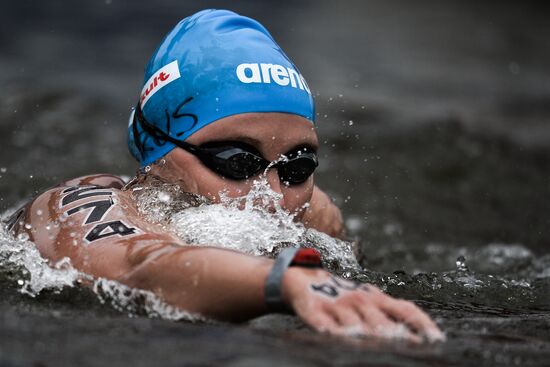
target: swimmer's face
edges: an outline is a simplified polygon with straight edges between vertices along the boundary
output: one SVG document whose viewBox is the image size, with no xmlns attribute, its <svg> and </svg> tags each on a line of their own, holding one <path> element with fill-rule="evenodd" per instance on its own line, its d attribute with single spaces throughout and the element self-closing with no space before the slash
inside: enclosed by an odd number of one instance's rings
<svg viewBox="0 0 550 367">
<path fill-rule="evenodd" d="M 316 151 L 318 147 L 317 136 L 312 123 L 306 119 L 296 115 L 281 113 L 247 113 L 227 117 L 219 120 L 201 129 L 185 141 L 195 145 L 201 145 L 211 142 L 229 141 L 233 142 L 237 141 L 253 146 L 267 161 L 273 161 L 278 159 L 284 154 L 306 147 L 312 148 Z M 153 166 L 154 173 L 164 178 L 170 182 L 179 183 L 187 191 L 205 196 L 216 202 L 220 201 L 219 193 L 223 191 L 230 197 L 237 197 L 244 196 L 249 192 L 254 180 L 263 174 L 263 170 L 254 176 L 244 180 L 234 180 L 222 177 L 207 167 L 195 156 L 180 148 L 176 148 L 165 156 L 165 163 Z M 282 208 L 297 215 L 297 219 L 301 219 L 303 206 L 310 201 L 313 190 L 314 183 L 312 174 L 305 182 L 298 184 L 284 184 L 279 178 L 277 169 L 269 169 L 266 175 L 266 179 L 272 190 L 283 195 L 279 203 Z"/>
</svg>

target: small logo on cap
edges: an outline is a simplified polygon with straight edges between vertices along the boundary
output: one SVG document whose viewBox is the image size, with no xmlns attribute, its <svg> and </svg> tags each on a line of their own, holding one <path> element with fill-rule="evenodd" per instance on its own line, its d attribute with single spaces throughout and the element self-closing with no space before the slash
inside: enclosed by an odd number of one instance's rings
<svg viewBox="0 0 550 367">
<path fill-rule="evenodd" d="M 309 94 L 311 94 L 310 90 L 303 76 L 294 69 L 275 64 L 259 63 L 242 63 L 236 67 L 236 74 L 239 80 L 243 83 L 270 83 L 272 81 L 281 86 L 290 86 L 294 88 L 298 88 L 305 91 Z"/>
<path fill-rule="evenodd" d="M 180 74 L 177 60 L 176 60 L 166 65 L 153 74 L 145 84 L 141 92 L 140 101 L 142 109 L 148 100 L 157 92 L 165 86 L 177 79 L 180 78 Z"/>
</svg>

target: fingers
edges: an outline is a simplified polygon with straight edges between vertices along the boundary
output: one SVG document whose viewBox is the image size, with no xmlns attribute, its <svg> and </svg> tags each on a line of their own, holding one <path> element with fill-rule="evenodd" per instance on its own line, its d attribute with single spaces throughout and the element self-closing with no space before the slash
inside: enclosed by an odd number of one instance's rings
<svg viewBox="0 0 550 367">
<path fill-rule="evenodd" d="M 341 335 L 347 335 L 351 336 L 364 335 L 368 334 L 369 330 L 366 329 L 362 319 L 360 315 L 351 308 L 347 307 L 337 307 L 335 308 L 329 308 L 328 312 L 337 322 L 340 329 L 339 331 Z"/>
<path fill-rule="evenodd" d="M 301 285 L 298 289 L 306 291 L 292 293 L 291 302 L 294 311 L 309 325 L 317 331 L 330 333 L 336 335 L 359 335 L 370 336 L 388 339 L 401 339 L 416 343 L 423 342 L 423 337 L 429 341 L 442 341 L 446 338 L 433 321 L 413 303 L 394 299 L 375 287 L 371 285 L 348 281 L 328 274 L 317 272 L 313 273 L 303 271 L 295 273 L 305 281 L 291 283 Z"/>
<path fill-rule="evenodd" d="M 324 320 L 332 326 L 326 330 L 336 335 L 353 336 L 369 336 L 387 339 L 397 339 L 406 340 L 413 343 L 420 343 L 422 338 L 414 334 L 404 325 L 396 322 L 391 319 L 374 305 L 358 301 L 363 298 L 359 296 L 349 298 L 346 302 L 331 304 L 323 307 L 328 317 Z"/>
<path fill-rule="evenodd" d="M 409 331 L 404 325 L 396 323 L 389 318 L 381 311 L 377 308 L 373 307 L 367 307 L 363 305 L 357 309 L 364 320 L 366 327 L 370 331 L 368 335 L 390 339 L 402 339 L 417 343 L 421 342 L 421 338 Z"/>
<path fill-rule="evenodd" d="M 390 316 L 397 320 L 401 321 L 420 334 L 426 337 L 429 342 L 441 341 L 445 341 L 445 336 L 427 314 L 417 307 L 414 303 L 402 300 L 396 300 L 388 297 L 386 301 L 381 303 L 381 308 Z"/>
<path fill-rule="evenodd" d="M 307 316 L 303 316 L 303 320 L 314 329 L 319 332 L 326 332 L 337 335 L 341 334 L 340 326 L 337 323 L 337 322 L 331 314 L 321 311 L 316 312 L 310 312 Z"/>
</svg>

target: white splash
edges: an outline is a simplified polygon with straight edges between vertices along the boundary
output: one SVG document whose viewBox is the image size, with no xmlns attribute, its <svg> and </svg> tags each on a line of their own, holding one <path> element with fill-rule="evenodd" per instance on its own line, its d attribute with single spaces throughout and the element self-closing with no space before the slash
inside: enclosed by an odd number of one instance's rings
<svg viewBox="0 0 550 367">
<path fill-rule="evenodd" d="M 109 302 L 116 310 L 134 315 L 144 313 L 148 316 L 174 320 L 205 321 L 206 319 L 199 315 L 190 313 L 173 306 L 167 304 L 150 291 L 131 288 L 112 280 L 100 278 L 95 279 L 89 275 L 77 271 L 71 264 L 69 258 L 64 258 L 60 261 L 52 265 L 41 256 L 34 243 L 28 240 L 28 235 L 19 235 L 16 239 L 7 231 L 4 224 L 0 222 L 0 269 L 1 275 L 11 279 L 18 284 L 20 292 L 30 296 L 35 297 L 45 290 L 61 291 L 66 287 L 78 286 L 82 283 L 90 283 L 101 303 Z"/>
<path fill-rule="evenodd" d="M 206 245 L 229 249 L 257 256 L 275 256 L 281 248 L 292 246 L 313 247 L 320 251 L 323 261 L 328 269 L 336 271 L 345 277 L 349 277 L 360 268 L 355 257 L 352 243 L 336 239 L 313 229 L 307 229 L 299 222 L 295 221 L 295 216 L 285 211 L 279 204 L 282 195 L 272 190 L 264 177 L 254 181 L 252 188 L 245 197 L 231 198 L 226 195 L 221 195 L 221 202 L 217 204 L 201 205 L 173 213 L 167 223 L 183 241 L 192 245 Z"/>
<path fill-rule="evenodd" d="M 0 223 L 0 268 L 3 270 L 10 268 L 19 270 L 21 278 L 16 281 L 21 287 L 21 292 L 25 293 L 33 297 L 45 289 L 52 289 L 58 291 L 67 286 L 73 286 L 78 278 L 78 272 L 71 266 L 68 258 L 64 258 L 60 261 L 52 266 L 48 266 L 48 261 L 42 258 L 34 243 L 30 242 L 25 234 L 14 238 L 7 232 L 3 223 Z"/>
<path fill-rule="evenodd" d="M 305 228 L 301 224 L 294 222 L 294 216 L 285 212 L 278 203 L 282 195 L 272 191 L 265 180 L 254 181 L 253 187 L 245 198 L 231 198 L 221 193 L 221 203 L 188 208 L 172 215 L 169 222 L 179 236 L 187 243 L 195 245 L 210 245 L 238 251 L 257 256 L 271 254 L 276 246 L 282 243 L 297 243 L 305 232 Z M 271 205 L 272 213 L 264 208 Z"/>
</svg>

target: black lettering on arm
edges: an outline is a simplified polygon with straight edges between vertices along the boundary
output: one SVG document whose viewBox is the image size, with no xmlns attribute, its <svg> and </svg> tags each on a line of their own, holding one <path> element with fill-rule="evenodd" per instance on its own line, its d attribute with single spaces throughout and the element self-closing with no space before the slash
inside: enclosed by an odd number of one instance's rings
<svg viewBox="0 0 550 367">
<path fill-rule="evenodd" d="M 115 235 L 121 236 L 125 236 L 136 233 L 136 228 L 130 227 L 118 219 L 117 221 L 111 221 L 103 223 L 98 224 L 88 232 L 85 238 L 89 243 L 98 240 Z"/>
<path fill-rule="evenodd" d="M 84 224 L 89 224 L 94 222 L 101 221 L 110 208 L 113 206 L 113 201 L 110 197 L 108 200 L 103 200 L 86 203 L 71 209 L 66 212 L 69 216 L 75 213 L 85 210 L 89 208 L 94 208 L 90 213 L 87 218 Z"/>
<path fill-rule="evenodd" d="M 102 187 L 96 186 L 92 186 L 88 187 L 70 187 L 62 191 L 62 193 L 69 193 L 62 198 L 61 205 L 62 207 L 71 203 L 78 200 L 94 196 L 106 196 L 104 195 L 110 196 L 113 194 L 111 190 L 106 190 Z"/>
<path fill-rule="evenodd" d="M 128 225 L 121 220 L 111 220 L 103 221 L 110 209 L 115 205 L 115 201 L 113 197 L 114 191 L 98 186 L 77 187 L 73 186 L 63 190 L 62 194 L 68 194 L 61 198 L 61 207 L 65 206 L 78 200 L 90 198 L 97 196 L 108 196 L 100 200 L 88 199 L 83 203 L 66 211 L 65 214 L 69 216 L 82 211 L 93 208 L 87 216 L 82 225 L 97 223 L 92 229 L 87 232 L 85 239 L 88 243 L 116 235 L 121 236 L 127 236 L 136 233 L 137 229 Z"/>
</svg>

